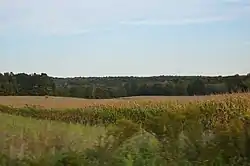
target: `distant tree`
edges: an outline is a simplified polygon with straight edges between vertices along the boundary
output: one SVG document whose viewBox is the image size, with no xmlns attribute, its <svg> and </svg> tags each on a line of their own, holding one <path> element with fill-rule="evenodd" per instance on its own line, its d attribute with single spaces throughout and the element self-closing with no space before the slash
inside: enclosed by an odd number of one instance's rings
<svg viewBox="0 0 250 166">
<path fill-rule="evenodd" d="M 177 82 L 175 85 L 175 94 L 173 95 L 180 96 L 187 96 L 188 95 L 187 88 L 188 84 L 184 82 Z"/>
<path fill-rule="evenodd" d="M 164 95 L 167 96 L 175 96 L 176 95 L 176 91 L 175 84 L 171 82 L 166 84 L 165 83 L 164 90 Z"/>
<path fill-rule="evenodd" d="M 228 88 L 228 90 L 230 93 L 237 92 L 243 92 L 248 90 L 248 88 L 246 84 L 244 82 L 244 78 L 242 78 L 238 75 L 233 76 L 229 77 L 225 80 L 225 82 Z"/>
<path fill-rule="evenodd" d="M 0 95 L 32 95 L 49 96 L 53 95 L 58 96 L 86 98 L 112 98 L 129 96 L 152 95 L 165 95 L 170 96 L 174 95 L 178 96 L 193 95 L 197 95 L 214 94 L 231 92 L 246 91 L 250 91 L 250 73 L 246 75 L 220 76 L 211 77 L 191 76 L 165 76 L 143 77 L 93 77 L 57 78 L 49 77 L 46 73 L 36 74 L 27 74 L 23 73 L 15 74 L 11 72 L 7 72 L 5 73 L 0 73 Z"/>
<path fill-rule="evenodd" d="M 205 95 L 206 91 L 205 85 L 203 81 L 202 80 L 198 78 L 198 79 L 195 80 L 188 85 L 187 90 L 188 94 L 191 95 Z"/>
<path fill-rule="evenodd" d="M 207 84 L 206 87 L 206 93 L 207 95 L 214 94 L 222 94 L 228 92 L 228 88 L 226 84 L 224 83 L 218 83 L 216 84 Z"/>
</svg>

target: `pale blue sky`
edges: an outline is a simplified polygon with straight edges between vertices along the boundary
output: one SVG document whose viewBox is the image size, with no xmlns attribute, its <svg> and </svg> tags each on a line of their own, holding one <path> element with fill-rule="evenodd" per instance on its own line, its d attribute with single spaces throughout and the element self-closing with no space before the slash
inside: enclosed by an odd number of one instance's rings
<svg viewBox="0 0 250 166">
<path fill-rule="evenodd" d="M 225 75 L 250 73 L 250 0 L 244 0 L 119 0 L 23 0 L 0 0 L 0 55 L 1 61 L 0 72 L 10 71 L 15 72 L 38 73 L 45 72 L 53 76 L 95 76 L 134 75 L 139 76 L 162 75 Z"/>
</svg>

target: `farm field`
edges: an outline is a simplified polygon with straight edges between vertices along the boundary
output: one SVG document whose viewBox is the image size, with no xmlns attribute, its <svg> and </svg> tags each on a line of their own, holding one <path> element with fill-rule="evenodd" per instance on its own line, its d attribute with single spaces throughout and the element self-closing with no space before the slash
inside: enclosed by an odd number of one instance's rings
<svg viewBox="0 0 250 166">
<path fill-rule="evenodd" d="M 31 118 L 26 118 L 18 116 L 14 116 L 6 114 L 0 114 L 0 149 L 1 153 L 6 154 L 10 154 L 14 158 L 18 157 L 22 158 L 26 156 L 31 156 L 35 158 L 38 158 L 45 154 L 64 152 L 69 151 L 69 149 L 80 152 L 86 148 L 90 148 L 94 144 L 93 140 L 95 140 L 106 131 L 103 127 L 91 127 L 73 124 L 69 124 L 61 122 L 57 122 L 42 120 L 35 120 Z"/>
<path fill-rule="evenodd" d="M 1 97 L 0 116 L 0 165 L 72 165 L 79 166 L 84 165 L 93 166 L 110 165 L 118 166 L 122 165 L 129 166 L 138 166 L 142 165 L 151 166 L 174 165 L 180 166 L 185 165 L 249 165 L 250 161 L 249 153 L 250 131 L 250 93 L 240 93 L 238 94 L 197 97 L 136 97 L 106 100 L 88 100 L 71 98 L 37 97 Z M 41 107 L 24 107 L 28 105 L 41 105 Z M 171 102 L 179 99 L 180 102 Z M 9 103 L 4 103 L 8 99 Z M 11 105 L 15 107 L 7 107 Z"/>
<path fill-rule="evenodd" d="M 50 96 L 47 98 L 43 96 L 0 96 L 0 105 L 4 105 L 8 106 L 19 107 L 17 108 L 28 106 L 36 106 L 42 108 L 55 108 L 60 109 L 75 108 L 84 108 L 89 106 L 98 105 L 116 105 L 125 104 L 125 105 L 129 104 L 133 102 L 144 102 L 151 101 L 155 102 L 174 101 L 178 100 L 179 101 L 185 101 L 204 100 L 213 98 L 218 97 L 220 98 L 224 96 L 223 95 L 220 95 L 216 96 L 144 96 L 126 97 L 114 99 L 84 99 L 80 98 L 60 97 L 54 97 Z"/>
</svg>

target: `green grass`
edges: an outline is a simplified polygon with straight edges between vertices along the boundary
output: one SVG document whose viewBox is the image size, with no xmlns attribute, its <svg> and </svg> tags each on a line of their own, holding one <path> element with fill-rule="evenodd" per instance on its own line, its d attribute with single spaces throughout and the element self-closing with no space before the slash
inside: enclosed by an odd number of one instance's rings
<svg viewBox="0 0 250 166">
<path fill-rule="evenodd" d="M 85 126 L 74 124 L 69 124 L 60 122 L 56 122 L 43 120 L 36 120 L 29 118 L 0 114 L 0 150 L 2 154 L 6 154 L 11 158 L 17 158 L 21 159 L 26 157 L 39 158 L 46 154 L 54 154 L 58 153 L 71 151 L 80 152 L 87 148 L 91 148 L 99 136 L 105 133 L 105 127 L 93 127 Z"/>
<path fill-rule="evenodd" d="M 78 124 L 73 124 L 44 120 L 37 120 L 30 118 L 5 114 L 0 113 L 0 165 L 3 166 L 7 165 L 12 166 L 32 166 L 30 165 L 39 166 L 73 165 L 78 166 L 84 165 L 91 166 L 97 166 L 106 165 L 107 161 L 113 165 L 128 165 L 131 161 L 127 156 L 133 157 L 134 162 L 138 164 L 149 163 L 153 163 L 155 158 L 157 158 L 157 150 L 157 142 L 152 135 L 144 133 L 138 134 L 134 133 L 140 129 L 133 130 L 130 125 L 133 123 L 125 123 L 125 126 L 128 127 L 130 134 L 126 134 L 123 141 L 119 135 L 123 127 L 115 126 L 110 126 L 110 128 L 106 128 L 98 126 L 86 126 Z M 144 161 L 144 158 L 141 158 L 138 146 L 139 147 L 143 147 L 150 150 L 150 155 L 145 156 L 150 161 Z M 112 132 L 114 137 L 112 139 L 105 137 L 107 131 Z M 114 136 L 116 132 L 118 135 Z"/>
</svg>

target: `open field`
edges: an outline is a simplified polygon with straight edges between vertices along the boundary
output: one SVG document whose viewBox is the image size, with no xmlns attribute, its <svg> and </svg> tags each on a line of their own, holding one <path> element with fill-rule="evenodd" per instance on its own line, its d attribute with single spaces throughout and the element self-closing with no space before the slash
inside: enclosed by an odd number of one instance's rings
<svg viewBox="0 0 250 166">
<path fill-rule="evenodd" d="M 0 165 L 42 165 L 55 166 L 59 165 L 92 166 L 137 166 L 190 165 L 198 166 L 199 165 L 207 166 L 212 165 L 240 165 L 247 166 L 250 162 L 250 94 L 246 94 L 220 95 L 216 96 L 180 98 L 184 101 L 192 101 L 190 102 L 168 102 L 179 98 L 171 97 L 137 97 L 121 99 L 107 100 L 89 100 L 68 98 L 22 97 L 1 97 L 4 99 L 33 99 L 30 105 L 34 105 L 34 98 L 40 102 L 44 100 L 55 100 L 54 105 L 59 100 L 66 105 L 53 108 L 52 105 L 43 105 L 49 109 L 31 108 L 33 107 L 20 108 L 0 106 Z M 90 108 L 83 104 L 81 109 L 74 109 L 66 104 L 69 100 L 74 100 L 85 101 Z M 124 102 L 133 106 L 130 107 L 117 107 L 112 104 L 120 102 Z M 95 102 L 103 102 L 103 104 L 96 107 Z M 142 101 L 147 105 L 138 105 Z M 72 108 L 70 109 L 56 109 L 54 108 Z M 26 106 L 25 105 L 15 105 L 18 107 Z M 97 138 L 102 135 L 101 139 Z M 79 108 L 78 104 L 75 108 Z M 133 105 L 133 102 L 138 103 Z"/>
<path fill-rule="evenodd" d="M 50 96 L 47 98 L 43 96 L 0 96 L 0 105 L 12 106 L 16 107 L 33 106 L 37 106 L 41 108 L 57 108 L 61 109 L 72 108 L 84 108 L 89 106 L 98 105 L 127 105 L 133 102 L 142 102 L 144 103 L 150 101 L 156 102 L 173 101 L 177 100 L 180 101 L 188 101 L 201 100 L 205 100 L 218 97 L 219 98 L 224 97 L 223 95 L 219 95 L 217 96 L 144 96 L 128 97 L 113 99 L 88 99 L 59 97 L 54 97 Z"/>
</svg>

